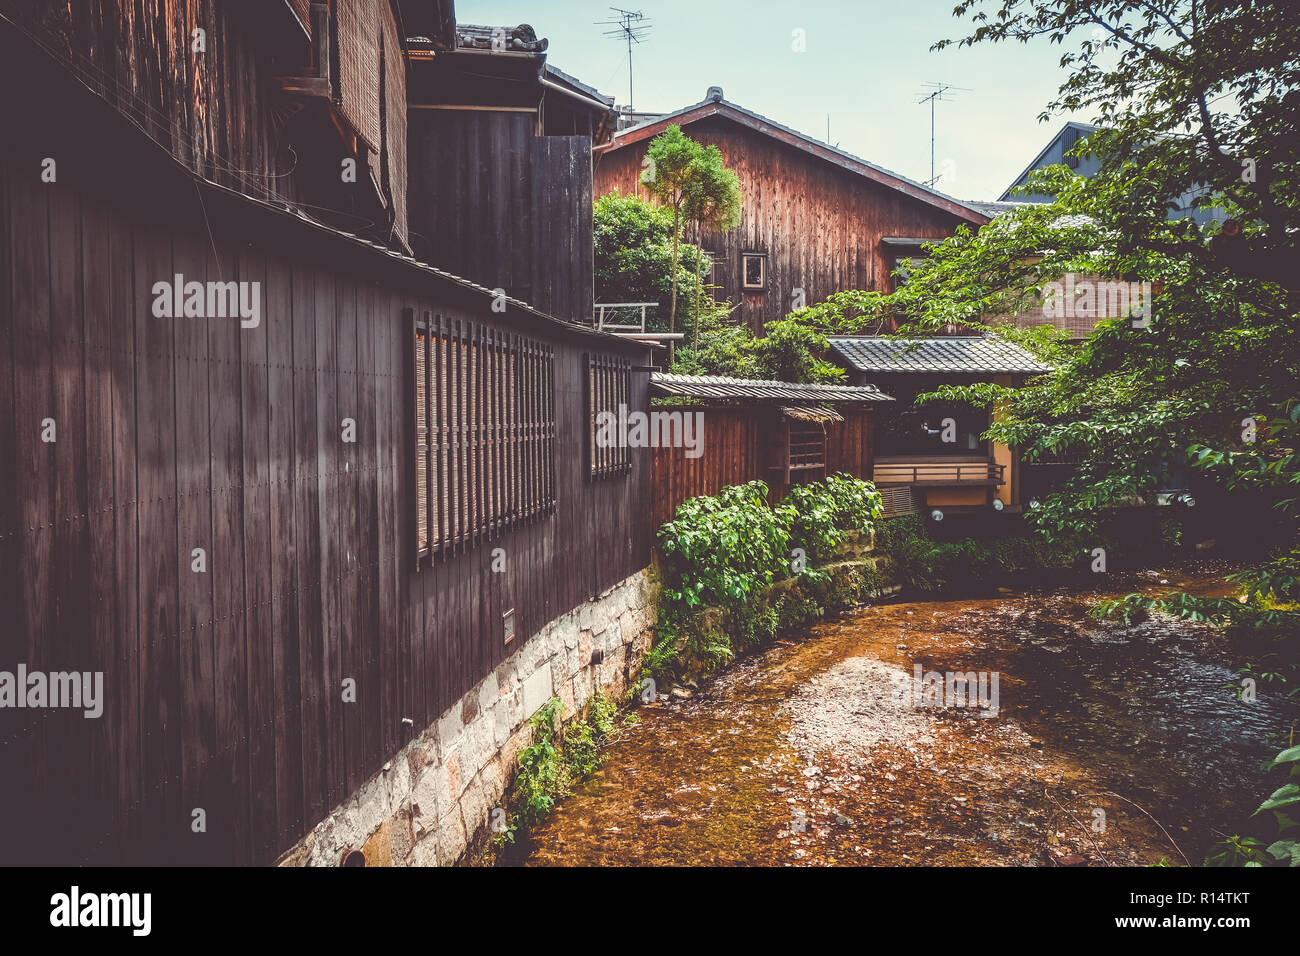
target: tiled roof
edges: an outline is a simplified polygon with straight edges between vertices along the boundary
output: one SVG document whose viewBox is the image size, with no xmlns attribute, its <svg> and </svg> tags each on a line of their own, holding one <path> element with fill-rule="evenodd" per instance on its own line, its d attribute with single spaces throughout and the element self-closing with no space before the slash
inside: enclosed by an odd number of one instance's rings
<svg viewBox="0 0 1300 956">
<path fill-rule="evenodd" d="M 601 102 L 610 107 L 614 106 L 614 97 L 602 94 L 595 88 L 584 83 L 577 78 L 548 63 L 545 67 L 545 72 L 548 78 L 559 81 L 572 87 L 577 91 Z"/>
<path fill-rule="evenodd" d="M 995 217 L 1001 214 L 1012 210 L 1027 203 L 1020 201 L 968 201 L 967 204 L 990 217 Z"/>
<path fill-rule="evenodd" d="M 811 401 L 837 402 L 892 401 L 892 397 L 869 385 L 855 386 L 792 383 L 774 380 L 741 379 L 723 376 L 697 376 L 656 372 L 651 375 L 651 390 L 654 395 L 718 399 L 758 399 L 800 402 Z"/>
<path fill-rule="evenodd" d="M 649 118 L 636 125 L 622 129 L 610 145 L 609 150 L 615 150 L 655 135 L 670 122 L 684 127 L 692 122 L 712 116 L 727 118 L 823 159 L 947 211 L 977 225 L 983 225 L 989 217 L 970 203 L 949 196 L 933 188 L 886 169 L 813 137 L 783 125 L 725 99 L 720 87 L 710 87 L 705 100 L 670 113 Z"/>
<path fill-rule="evenodd" d="M 856 370 L 866 372 L 909 372 L 1035 373 L 1048 371 L 1049 367 L 1018 346 L 998 338 L 986 336 L 955 336 L 912 340 L 875 337 L 832 338 L 828 340 L 831 348 Z"/>
<path fill-rule="evenodd" d="M 494 37 L 499 38 L 500 52 L 514 52 L 541 53 L 546 51 L 549 41 L 545 38 L 538 38 L 533 28 L 527 24 L 521 24 L 515 27 L 502 27 L 467 24 L 456 24 L 457 46 L 463 48 L 493 50 Z"/>
</svg>

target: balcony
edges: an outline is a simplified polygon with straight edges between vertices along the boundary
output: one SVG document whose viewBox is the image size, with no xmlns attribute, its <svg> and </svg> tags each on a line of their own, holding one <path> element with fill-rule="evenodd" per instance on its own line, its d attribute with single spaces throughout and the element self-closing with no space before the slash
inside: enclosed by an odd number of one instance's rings
<svg viewBox="0 0 1300 956">
<path fill-rule="evenodd" d="M 934 456 L 900 456 L 896 457 L 876 457 L 872 479 L 877 486 L 899 485 L 947 487 L 958 486 L 978 486 L 995 487 L 1005 483 L 1005 466 L 987 458 Z"/>
</svg>

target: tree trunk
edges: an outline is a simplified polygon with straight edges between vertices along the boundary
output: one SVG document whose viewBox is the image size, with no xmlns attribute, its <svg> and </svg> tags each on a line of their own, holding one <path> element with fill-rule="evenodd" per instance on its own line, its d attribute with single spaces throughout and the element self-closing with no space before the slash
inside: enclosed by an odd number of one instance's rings
<svg viewBox="0 0 1300 956">
<path fill-rule="evenodd" d="M 696 226 L 696 236 L 697 256 L 695 301 L 692 344 L 696 344 L 698 340 L 698 323 L 701 305 L 702 287 L 702 261 L 703 253 L 701 243 L 702 224 L 697 219 Z"/>
<path fill-rule="evenodd" d="M 672 283 L 670 313 L 670 333 L 675 332 L 675 315 L 677 300 L 677 275 L 679 252 L 679 209 L 675 205 L 673 224 L 672 275 Z"/>
</svg>

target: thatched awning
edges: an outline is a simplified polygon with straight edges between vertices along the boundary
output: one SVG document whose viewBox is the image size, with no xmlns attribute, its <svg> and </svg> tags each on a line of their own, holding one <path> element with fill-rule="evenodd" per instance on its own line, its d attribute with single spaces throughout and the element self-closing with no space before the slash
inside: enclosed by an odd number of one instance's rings
<svg viewBox="0 0 1300 956">
<path fill-rule="evenodd" d="M 834 410 L 820 407 L 782 407 L 780 410 L 785 417 L 802 421 L 822 423 L 831 422 L 844 422 L 843 416 Z"/>
</svg>

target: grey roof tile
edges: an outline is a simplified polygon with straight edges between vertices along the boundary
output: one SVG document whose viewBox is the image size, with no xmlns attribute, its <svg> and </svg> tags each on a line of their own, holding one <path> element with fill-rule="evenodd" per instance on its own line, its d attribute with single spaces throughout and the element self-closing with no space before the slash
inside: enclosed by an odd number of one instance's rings
<svg viewBox="0 0 1300 956">
<path fill-rule="evenodd" d="M 892 397 L 869 385 L 857 386 L 793 383 L 774 380 L 741 379 L 724 376 L 699 376 L 657 372 L 651 374 L 651 390 L 654 395 L 717 399 L 755 399 L 779 401 L 871 402 L 892 401 Z"/>
<path fill-rule="evenodd" d="M 829 338 L 830 347 L 856 370 L 866 372 L 912 373 L 1038 373 L 1051 370 L 1049 366 L 1039 361 L 1021 347 L 992 336 L 953 336 L 911 340 L 876 337 Z"/>
</svg>

